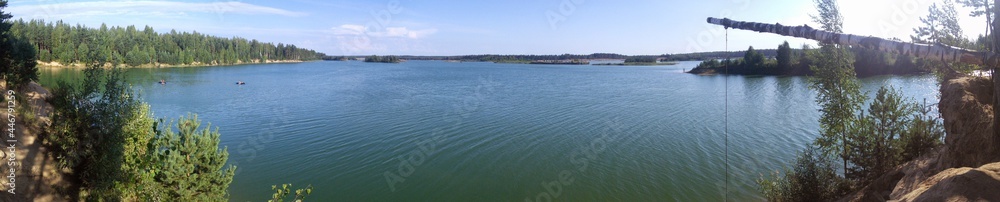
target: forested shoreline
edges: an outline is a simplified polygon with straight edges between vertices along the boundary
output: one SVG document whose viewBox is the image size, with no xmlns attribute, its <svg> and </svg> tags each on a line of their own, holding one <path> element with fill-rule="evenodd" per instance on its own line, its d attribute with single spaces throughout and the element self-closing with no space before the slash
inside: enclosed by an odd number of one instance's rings
<svg viewBox="0 0 1000 202">
<path fill-rule="evenodd" d="M 784 42 L 776 50 L 776 55 L 772 58 L 767 57 L 762 53 L 751 46 L 744 53 L 742 58 L 728 59 L 707 59 L 687 73 L 700 74 L 724 74 L 747 75 L 783 75 L 804 76 L 813 75 L 815 71 L 809 68 L 817 63 L 821 54 L 819 50 L 807 45 L 799 49 L 791 49 L 788 43 Z M 852 66 L 865 67 L 854 69 L 856 75 L 861 77 L 881 75 L 900 75 L 930 73 L 928 61 L 915 58 L 909 55 L 888 53 L 859 47 L 845 48 L 852 56 Z"/>
<path fill-rule="evenodd" d="M 190 32 L 178 32 L 174 30 L 160 34 L 148 25 L 139 30 L 134 24 L 125 27 L 101 25 L 98 29 L 77 24 L 71 25 L 61 21 L 49 22 L 34 19 L 27 21 L 20 19 L 11 21 L 11 27 L 9 32 L 12 37 L 26 40 L 35 48 L 38 62 L 50 66 L 57 64 L 65 66 L 74 65 L 84 66 L 99 61 L 108 61 L 108 64 L 123 64 L 131 67 L 148 66 L 184 66 L 225 65 L 282 61 L 305 61 L 322 59 L 325 55 L 309 49 L 301 48 L 291 44 L 263 42 L 257 40 L 238 37 L 227 38 L 208 35 L 196 31 Z M 96 60 L 91 58 L 101 58 Z"/>
</svg>

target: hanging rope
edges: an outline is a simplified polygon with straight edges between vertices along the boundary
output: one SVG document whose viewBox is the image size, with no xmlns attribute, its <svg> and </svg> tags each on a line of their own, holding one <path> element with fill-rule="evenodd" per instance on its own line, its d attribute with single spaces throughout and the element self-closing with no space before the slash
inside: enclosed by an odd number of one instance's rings
<svg viewBox="0 0 1000 202">
<path fill-rule="evenodd" d="M 725 107 L 724 118 L 725 150 L 725 168 L 726 172 L 725 177 L 725 193 L 724 200 L 728 201 L 729 172 L 729 168 L 728 153 L 729 155 L 728 146 L 728 83 L 729 73 L 728 69 L 730 56 L 728 50 L 728 25 L 725 29 L 725 51 L 727 56 L 726 60 L 724 80 L 724 85 L 725 91 L 724 99 Z"/>
</svg>

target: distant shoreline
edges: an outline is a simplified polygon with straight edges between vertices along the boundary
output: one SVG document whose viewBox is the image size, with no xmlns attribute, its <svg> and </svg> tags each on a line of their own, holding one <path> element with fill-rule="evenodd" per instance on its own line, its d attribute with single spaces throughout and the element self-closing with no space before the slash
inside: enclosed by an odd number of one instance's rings
<svg viewBox="0 0 1000 202">
<path fill-rule="evenodd" d="M 675 62 L 655 62 L 653 63 L 600 63 L 592 64 L 590 65 L 601 66 L 660 66 L 675 65 L 679 63 Z"/>
<path fill-rule="evenodd" d="M 187 67 L 203 67 L 226 66 L 242 65 L 255 64 L 270 64 L 293 63 L 300 63 L 306 61 L 298 60 L 269 60 L 264 62 L 240 62 L 229 64 L 221 64 L 213 62 L 214 63 L 204 64 L 199 62 L 195 62 L 191 64 L 186 64 L 172 65 L 160 63 L 152 64 L 144 64 L 137 66 L 131 66 L 120 64 L 120 67 L 129 68 L 164 68 Z M 61 64 L 57 62 L 50 62 L 36 61 L 39 68 L 54 69 L 68 68 L 71 69 L 80 69 L 87 68 L 87 65 L 80 63 L 74 63 L 66 65 Z M 105 63 L 103 67 L 109 68 L 111 67 L 111 63 Z"/>
</svg>

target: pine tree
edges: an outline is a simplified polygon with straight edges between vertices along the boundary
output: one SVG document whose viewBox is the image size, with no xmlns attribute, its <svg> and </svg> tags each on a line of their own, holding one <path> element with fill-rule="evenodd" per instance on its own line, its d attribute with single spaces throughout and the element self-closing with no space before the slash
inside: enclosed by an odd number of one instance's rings
<svg viewBox="0 0 1000 202">
<path fill-rule="evenodd" d="M 37 59 L 35 46 L 29 43 L 22 38 L 11 34 L 11 29 L 13 26 L 8 20 L 13 16 L 3 11 L 7 4 L 7 0 L 0 0 L 0 76 L 4 77 L 9 86 L 17 88 L 22 87 L 31 81 L 38 79 L 36 64 Z"/>
<path fill-rule="evenodd" d="M 158 133 L 150 142 L 153 153 L 150 160 L 151 170 L 157 171 L 153 177 L 155 189 L 162 192 L 166 199 L 182 201 L 225 201 L 228 197 L 228 187 L 235 173 L 236 166 L 225 166 L 228 158 L 227 148 L 219 149 L 220 135 L 217 130 L 209 131 L 210 126 L 200 129 L 201 124 L 196 115 L 193 114 L 179 120 L 176 126 L 179 132 L 175 134 L 169 126 L 158 129 Z"/>
<path fill-rule="evenodd" d="M 920 43 L 940 43 L 953 46 L 962 47 L 968 46 L 968 40 L 964 37 L 962 29 L 958 23 L 957 12 L 953 3 L 949 0 L 945 0 L 940 6 L 934 2 L 928 9 L 928 16 L 919 18 L 924 25 L 913 29 L 915 34 L 910 36 L 912 41 Z"/>
</svg>

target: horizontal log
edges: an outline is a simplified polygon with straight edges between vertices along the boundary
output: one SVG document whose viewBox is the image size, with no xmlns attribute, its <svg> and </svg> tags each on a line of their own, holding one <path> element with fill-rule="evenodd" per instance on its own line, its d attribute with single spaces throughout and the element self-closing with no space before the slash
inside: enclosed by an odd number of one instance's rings
<svg viewBox="0 0 1000 202">
<path fill-rule="evenodd" d="M 754 22 L 747 22 L 731 20 L 727 18 L 720 19 L 708 17 L 707 22 L 713 24 L 720 25 L 729 28 L 747 30 L 765 33 L 770 33 L 819 41 L 825 43 L 849 46 L 858 46 L 888 52 L 893 52 L 901 54 L 910 55 L 915 57 L 950 62 L 958 62 L 970 64 L 983 64 L 984 55 L 994 59 L 994 53 L 988 52 L 982 52 L 939 44 L 925 44 L 904 42 L 869 36 L 861 36 L 850 34 L 835 33 L 812 28 L 807 25 L 795 26 L 787 26 L 779 24 L 770 24 Z"/>
</svg>

